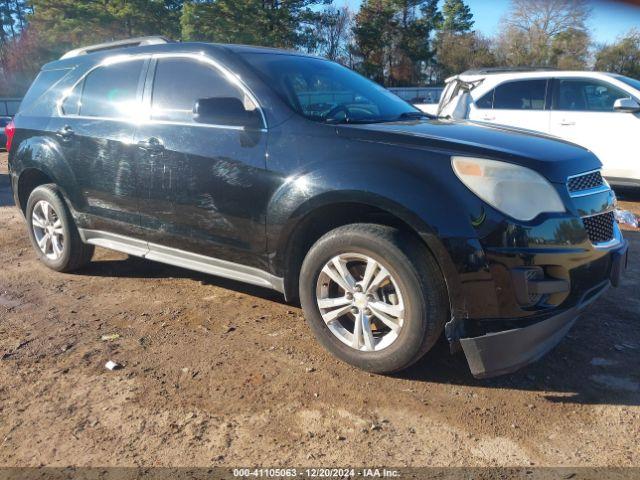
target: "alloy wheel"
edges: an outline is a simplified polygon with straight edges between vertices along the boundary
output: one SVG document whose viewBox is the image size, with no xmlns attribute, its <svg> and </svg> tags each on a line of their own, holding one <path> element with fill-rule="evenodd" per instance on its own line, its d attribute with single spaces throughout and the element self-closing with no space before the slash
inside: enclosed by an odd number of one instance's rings
<svg viewBox="0 0 640 480">
<path fill-rule="evenodd" d="M 64 232 L 61 219 L 50 203 L 44 200 L 40 200 L 36 204 L 33 209 L 31 217 L 33 232 L 38 246 L 42 252 L 48 259 L 56 261 L 62 256 L 64 249 Z"/>
<path fill-rule="evenodd" d="M 331 332 L 343 343 L 359 351 L 380 351 L 390 346 L 398 337 L 403 326 L 405 315 L 403 297 L 397 282 L 386 268 L 379 262 L 369 256 L 357 253 L 346 253 L 334 257 L 326 263 L 318 277 L 316 289 L 317 304 L 323 319 Z"/>
</svg>

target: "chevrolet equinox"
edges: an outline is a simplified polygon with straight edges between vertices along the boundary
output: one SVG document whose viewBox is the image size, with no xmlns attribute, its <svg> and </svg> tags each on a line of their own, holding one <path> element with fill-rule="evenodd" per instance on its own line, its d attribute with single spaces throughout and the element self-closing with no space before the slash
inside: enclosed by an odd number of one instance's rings
<svg viewBox="0 0 640 480">
<path fill-rule="evenodd" d="M 90 262 L 95 246 L 277 290 L 289 301 L 299 300 L 316 339 L 339 359 L 368 371 L 389 374 L 406 368 L 422 357 L 444 333 L 453 351 L 463 349 L 474 377 L 485 377 L 511 372 L 539 358 L 560 341 L 584 308 L 612 285 L 617 285 L 627 262 L 627 245 L 614 219 L 615 196 L 600 173 L 601 163 L 590 151 L 563 141 L 518 130 L 463 121 L 440 121 L 428 116 L 376 84 L 331 61 L 286 51 L 245 46 L 171 42 L 155 36 L 77 49 L 44 66 L 25 97 L 13 123 L 7 127 L 10 175 L 15 201 L 24 214 L 32 244 L 43 264 L 57 271 L 72 271 Z"/>
</svg>

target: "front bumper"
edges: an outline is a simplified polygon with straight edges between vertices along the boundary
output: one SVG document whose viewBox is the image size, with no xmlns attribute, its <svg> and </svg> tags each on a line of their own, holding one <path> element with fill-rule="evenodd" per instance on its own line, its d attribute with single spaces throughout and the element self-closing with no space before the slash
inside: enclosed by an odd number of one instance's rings
<svg viewBox="0 0 640 480">
<path fill-rule="evenodd" d="M 513 372 L 524 366 L 537 360 L 559 343 L 572 326 L 582 311 L 612 285 L 617 286 L 628 262 L 628 244 L 625 240 L 621 246 L 610 252 L 611 260 L 609 271 L 609 278 L 605 279 L 584 293 L 576 305 L 552 316 L 520 328 L 515 328 L 489 333 L 476 337 L 460 338 L 460 343 L 467 359 L 472 375 L 477 378 L 486 378 Z"/>
</svg>

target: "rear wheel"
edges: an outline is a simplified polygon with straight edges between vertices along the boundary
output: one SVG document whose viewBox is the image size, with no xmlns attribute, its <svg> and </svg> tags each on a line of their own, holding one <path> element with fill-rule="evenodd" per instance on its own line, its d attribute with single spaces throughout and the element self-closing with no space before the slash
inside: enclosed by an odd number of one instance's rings
<svg viewBox="0 0 640 480">
<path fill-rule="evenodd" d="M 30 195 L 27 203 L 26 217 L 30 239 L 41 261 L 51 269 L 62 272 L 75 270 L 83 266 L 90 261 L 95 248 L 82 242 L 70 212 L 55 185 L 48 184 L 37 187 Z"/>
<path fill-rule="evenodd" d="M 445 288 L 441 273 L 432 256 L 420 242 L 394 228 L 369 224 L 355 224 L 338 228 L 326 234 L 312 247 L 304 261 L 300 277 L 300 298 L 307 319 L 318 340 L 337 357 L 364 370 L 379 373 L 392 373 L 406 368 L 422 357 L 435 343 L 442 331 L 448 312 Z"/>
</svg>

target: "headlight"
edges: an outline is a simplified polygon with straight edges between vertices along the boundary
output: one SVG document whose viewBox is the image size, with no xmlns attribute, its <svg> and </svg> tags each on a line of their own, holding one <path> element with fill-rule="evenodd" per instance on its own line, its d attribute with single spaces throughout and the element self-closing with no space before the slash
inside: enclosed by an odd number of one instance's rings
<svg viewBox="0 0 640 480">
<path fill-rule="evenodd" d="M 545 178 L 531 169 L 503 162 L 478 158 L 455 156 L 451 158 L 453 170 L 461 181 L 480 198 L 498 210 L 518 220 L 527 221 L 532 220 L 542 212 L 564 212 L 565 208 L 557 192 Z"/>
</svg>

